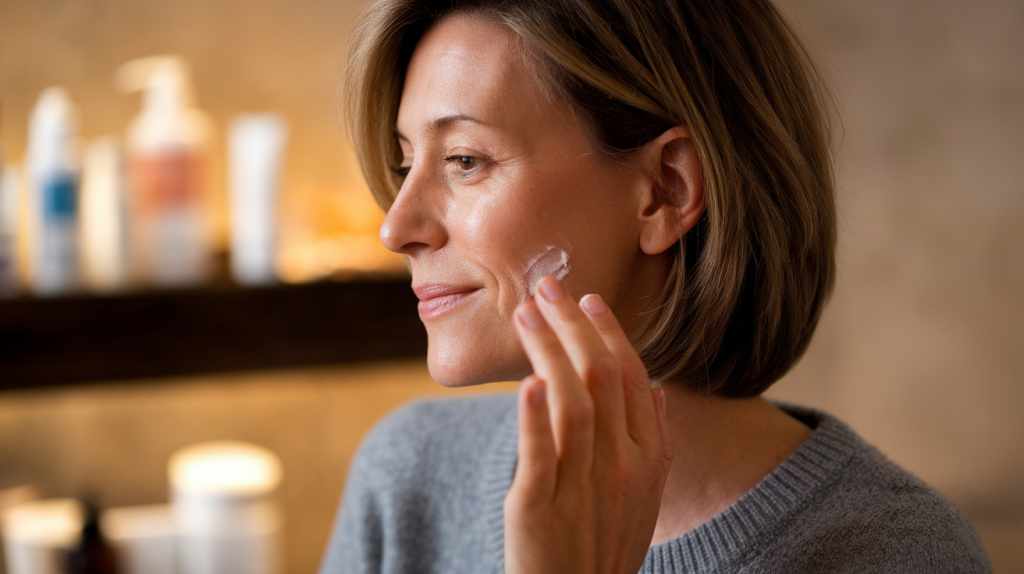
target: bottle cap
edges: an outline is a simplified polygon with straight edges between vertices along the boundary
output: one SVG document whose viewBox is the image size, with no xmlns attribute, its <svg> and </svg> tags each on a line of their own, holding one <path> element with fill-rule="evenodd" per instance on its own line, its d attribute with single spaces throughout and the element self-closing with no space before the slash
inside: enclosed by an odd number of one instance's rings
<svg viewBox="0 0 1024 574">
<path fill-rule="evenodd" d="M 173 111 L 191 107 L 193 103 L 193 92 L 189 67 L 182 57 L 171 55 L 163 55 L 140 58 L 124 63 L 116 70 L 114 82 L 117 89 L 125 94 L 140 90 L 144 91 L 143 102 L 143 112 L 162 112 Z"/>
</svg>

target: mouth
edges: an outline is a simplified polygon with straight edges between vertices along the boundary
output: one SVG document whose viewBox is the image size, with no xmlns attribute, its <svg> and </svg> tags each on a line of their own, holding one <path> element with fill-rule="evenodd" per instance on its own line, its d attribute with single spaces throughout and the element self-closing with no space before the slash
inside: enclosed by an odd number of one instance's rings
<svg viewBox="0 0 1024 574">
<path fill-rule="evenodd" d="M 437 317 L 457 307 L 479 291 L 477 287 L 440 284 L 425 284 L 412 288 L 420 301 L 417 308 L 422 319 L 428 319 Z"/>
</svg>

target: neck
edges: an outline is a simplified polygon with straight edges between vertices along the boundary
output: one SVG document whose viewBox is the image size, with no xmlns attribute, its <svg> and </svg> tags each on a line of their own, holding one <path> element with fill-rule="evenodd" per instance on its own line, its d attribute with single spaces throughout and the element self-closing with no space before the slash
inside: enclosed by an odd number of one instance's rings
<svg viewBox="0 0 1024 574">
<path fill-rule="evenodd" d="M 673 442 L 674 458 L 663 493 L 661 507 L 652 545 L 663 543 L 694 529 L 724 510 L 755 486 L 793 452 L 812 433 L 809 428 L 760 397 L 737 399 L 700 396 L 680 386 L 665 385 L 665 394 L 668 425 Z"/>
</svg>

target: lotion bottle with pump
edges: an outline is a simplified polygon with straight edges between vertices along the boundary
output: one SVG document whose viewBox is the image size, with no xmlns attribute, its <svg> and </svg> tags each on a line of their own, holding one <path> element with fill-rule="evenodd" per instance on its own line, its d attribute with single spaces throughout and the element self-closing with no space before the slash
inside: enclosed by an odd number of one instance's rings
<svg viewBox="0 0 1024 574">
<path fill-rule="evenodd" d="M 142 110 L 131 122 L 127 135 L 127 152 L 133 211 L 131 240 L 134 264 L 138 278 L 144 283 L 160 287 L 177 287 L 199 284 L 207 278 L 210 266 L 205 213 L 209 141 L 212 131 L 209 117 L 193 105 L 193 92 L 187 65 L 183 59 L 173 56 L 154 56 L 126 62 L 116 72 L 115 83 L 122 92 L 143 91 Z"/>
<path fill-rule="evenodd" d="M 32 231 L 32 285 L 37 293 L 45 296 L 62 294 L 75 290 L 78 286 L 77 240 L 79 168 L 78 116 L 76 108 L 63 88 L 51 87 L 41 93 L 30 118 L 28 147 L 26 161 L 28 188 L 27 200 L 31 216 L 30 227 Z"/>
</svg>

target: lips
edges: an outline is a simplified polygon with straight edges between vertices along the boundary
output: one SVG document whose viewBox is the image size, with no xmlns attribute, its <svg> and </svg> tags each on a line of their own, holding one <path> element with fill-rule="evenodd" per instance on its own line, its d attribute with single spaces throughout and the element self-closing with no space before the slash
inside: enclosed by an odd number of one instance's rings
<svg viewBox="0 0 1024 574">
<path fill-rule="evenodd" d="M 478 291 L 477 287 L 440 284 L 425 284 L 412 288 L 420 300 L 418 310 L 421 318 L 427 319 L 439 316 L 455 308 Z"/>
</svg>

